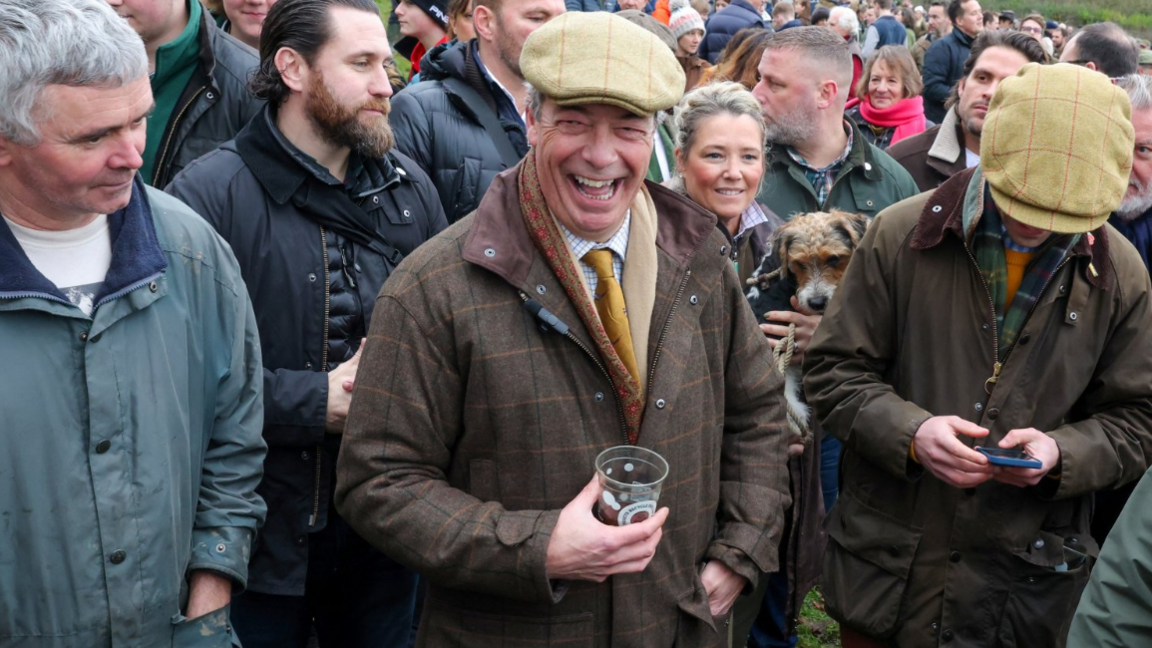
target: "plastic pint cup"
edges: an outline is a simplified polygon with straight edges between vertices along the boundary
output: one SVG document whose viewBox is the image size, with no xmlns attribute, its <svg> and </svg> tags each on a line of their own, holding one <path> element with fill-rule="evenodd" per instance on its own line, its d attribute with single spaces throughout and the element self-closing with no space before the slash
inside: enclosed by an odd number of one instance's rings
<svg viewBox="0 0 1152 648">
<path fill-rule="evenodd" d="M 605 525 L 622 526 L 643 521 L 655 514 L 662 484 L 668 474 L 669 468 L 667 461 L 656 452 L 641 447 L 624 445 L 610 448 L 600 453 L 595 460 L 595 466 L 602 491 L 596 507 L 596 515 Z"/>
</svg>

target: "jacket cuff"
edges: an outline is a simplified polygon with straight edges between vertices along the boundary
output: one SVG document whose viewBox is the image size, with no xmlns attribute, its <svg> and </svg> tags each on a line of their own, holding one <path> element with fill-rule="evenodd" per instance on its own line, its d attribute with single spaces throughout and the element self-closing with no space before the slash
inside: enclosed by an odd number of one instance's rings
<svg viewBox="0 0 1152 648">
<path fill-rule="evenodd" d="M 253 533 L 251 529 L 240 527 L 217 527 L 208 529 L 194 529 L 192 549 L 187 571 L 207 570 L 217 572 L 231 579 L 234 583 L 233 594 L 239 594 L 247 588 L 248 569 Z"/>
<path fill-rule="evenodd" d="M 747 554 L 739 549 L 713 541 L 705 553 L 705 559 L 710 560 L 717 560 L 739 575 L 744 577 L 747 581 L 741 595 L 749 595 L 753 593 L 763 572 Z"/>
<path fill-rule="evenodd" d="M 1079 469 L 1079 457 L 1085 454 L 1090 454 L 1091 441 L 1081 444 L 1086 438 L 1085 432 L 1066 425 L 1054 430 L 1048 434 L 1055 441 L 1060 452 L 1060 459 L 1052 471 L 1058 471 L 1060 479 L 1043 478 L 1032 490 L 1035 494 L 1043 499 L 1049 500 L 1062 499 L 1101 489 L 1106 486 L 1092 483 L 1083 483 L 1087 480 L 1101 481 L 1097 475 L 1094 480 Z"/>
<path fill-rule="evenodd" d="M 547 548 L 560 514 L 560 510 L 528 512 L 505 511 L 496 525 L 496 535 L 499 542 L 509 548 L 522 546 L 523 556 L 519 561 L 524 579 L 530 584 L 530 590 L 525 593 L 529 600 L 559 603 L 568 589 L 568 582 L 560 580 L 550 579 L 547 573 Z"/>
</svg>

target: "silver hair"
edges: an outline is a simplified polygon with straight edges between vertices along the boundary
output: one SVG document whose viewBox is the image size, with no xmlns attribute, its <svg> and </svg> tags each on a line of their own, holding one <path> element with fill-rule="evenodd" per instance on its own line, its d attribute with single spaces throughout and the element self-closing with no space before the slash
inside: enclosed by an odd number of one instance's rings
<svg viewBox="0 0 1152 648">
<path fill-rule="evenodd" d="M 1130 100 L 1132 111 L 1152 108 L 1152 76 L 1139 74 L 1135 74 L 1121 77 L 1115 82 L 1118 87 L 1122 89 L 1128 94 Z"/>
<path fill-rule="evenodd" d="M 760 104 L 752 93 L 741 84 L 736 82 L 716 82 L 696 88 L 685 95 L 676 109 L 675 116 L 677 155 L 685 160 L 695 141 L 700 127 L 706 120 L 719 115 L 747 116 L 753 119 L 759 129 L 761 136 L 759 144 L 762 150 L 767 146 L 767 131 Z M 666 185 L 675 191 L 686 194 L 681 176 L 677 176 Z"/>
<path fill-rule="evenodd" d="M 829 15 L 828 25 L 836 25 L 847 30 L 852 34 L 859 34 L 859 21 L 858 17 L 851 7 L 837 6 L 832 9 Z"/>
<path fill-rule="evenodd" d="M 0 0 L 0 95 L 0 137 L 22 146 L 35 146 L 41 141 L 36 118 L 44 119 L 51 106 L 38 106 L 41 93 L 48 85 L 119 87 L 148 75 L 148 59 L 140 36 L 103 0 Z"/>
</svg>

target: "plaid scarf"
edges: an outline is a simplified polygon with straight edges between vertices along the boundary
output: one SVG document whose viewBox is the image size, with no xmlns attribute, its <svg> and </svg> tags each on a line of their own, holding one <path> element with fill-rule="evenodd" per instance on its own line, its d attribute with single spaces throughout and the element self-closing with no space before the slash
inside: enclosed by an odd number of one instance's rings
<svg viewBox="0 0 1152 648">
<path fill-rule="evenodd" d="M 1007 304 L 1007 267 L 1004 250 L 1007 242 L 1000 214 L 991 196 L 991 192 L 978 169 L 974 174 L 965 198 L 963 220 L 969 246 L 989 289 L 995 311 L 1000 348 L 999 359 L 1003 360 L 1014 344 L 1027 317 L 1038 300 L 1041 292 L 1078 240 L 1080 235 L 1051 235 L 1035 252 L 1011 304 Z"/>
<path fill-rule="evenodd" d="M 638 378 L 631 375 L 617 354 L 602 325 L 594 303 L 590 299 L 565 237 L 551 213 L 541 192 L 534 154 L 530 152 L 525 158 L 518 177 L 519 199 L 528 232 L 538 250 L 554 273 L 586 326 L 609 374 L 625 416 L 626 433 L 630 444 L 636 445 L 645 402 Z"/>
</svg>

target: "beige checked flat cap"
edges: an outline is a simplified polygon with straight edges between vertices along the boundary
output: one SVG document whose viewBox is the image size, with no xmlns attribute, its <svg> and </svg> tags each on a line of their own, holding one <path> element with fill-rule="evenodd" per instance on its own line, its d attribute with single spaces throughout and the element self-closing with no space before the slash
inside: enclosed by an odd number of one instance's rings
<svg viewBox="0 0 1152 648">
<path fill-rule="evenodd" d="M 1103 74 L 1070 64 L 1042 65 L 1031 63 L 1023 67 L 1016 76 L 1002 80 L 991 102 L 981 137 L 981 167 L 999 210 L 1029 226 L 1060 233 L 1083 233 L 1099 228 L 1119 205 L 1128 186 L 1134 148 L 1134 130 L 1130 120 L 1131 112 L 1129 97 Z"/>
<path fill-rule="evenodd" d="M 685 85 L 685 75 L 673 52 L 656 35 L 624 19 L 607 12 L 567 12 L 549 21 L 529 36 L 522 50 L 520 64 L 525 79 L 542 94 L 562 106 L 599 103 L 617 106 L 639 115 L 653 114 L 678 104 Z"/>
</svg>

